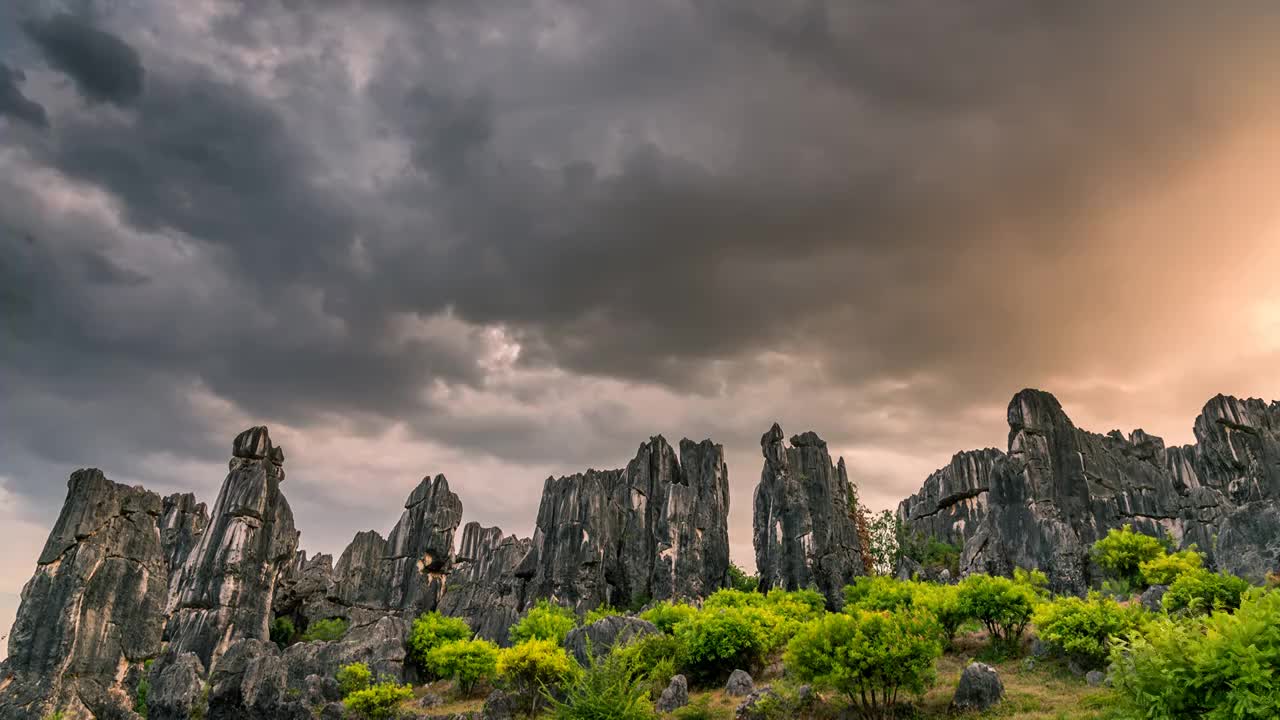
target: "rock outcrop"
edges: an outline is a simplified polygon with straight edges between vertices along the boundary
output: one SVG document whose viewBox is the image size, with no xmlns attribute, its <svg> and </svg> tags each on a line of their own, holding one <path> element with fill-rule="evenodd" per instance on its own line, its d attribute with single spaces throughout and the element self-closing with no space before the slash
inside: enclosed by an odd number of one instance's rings
<svg viewBox="0 0 1280 720">
<path fill-rule="evenodd" d="M 1017 393 L 1008 407 L 1009 435 L 1007 456 L 990 451 L 958 454 L 950 467 L 932 475 L 920 492 L 903 503 L 898 514 L 909 527 L 946 541 L 965 540 L 961 571 L 1007 574 L 1017 567 L 1045 570 L 1054 591 L 1080 593 L 1101 579 L 1087 558 L 1090 546 L 1110 530 L 1128 524 L 1147 534 L 1172 537 L 1179 546 L 1197 545 L 1213 565 L 1259 582 L 1280 564 L 1280 404 L 1218 396 L 1206 404 L 1194 425 L 1196 444 L 1167 448 L 1161 438 L 1136 430 L 1126 437 L 1117 431 L 1102 435 L 1076 428 L 1052 394 L 1030 389 Z M 944 499 L 976 492 L 971 498 L 981 498 L 982 477 L 987 477 L 985 510 L 975 528 L 973 508 L 959 509 Z"/>
<path fill-rule="evenodd" d="M 171 576 L 176 576 L 177 572 L 184 564 L 208 525 L 209 519 L 206 504 L 198 502 L 192 493 L 168 495 L 163 501 L 163 511 L 160 523 L 161 539 Z"/>
<path fill-rule="evenodd" d="M 0 720 L 29 720 L 60 710 L 67 720 L 131 716 L 134 689 L 144 662 L 160 653 L 169 572 L 159 526 L 162 510 L 161 497 L 138 487 L 130 487 L 111 482 L 99 469 L 83 469 L 71 474 L 66 501 L 40 556 L 34 576 L 24 588 L 14 627 L 9 635 L 9 656 L 0 669 Z"/>
<path fill-rule="evenodd" d="M 580 665 L 587 667 L 592 656 L 598 658 L 608 653 L 615 645 L 626 644 L 639 637 L 656 634 L 660 632 L 656 626 L 645 620 L 635 617 L 616 615 L 609 615 L 589 625 L 573 628 L 566 636 L 564 644 Z"/>
<path fill-rule="evenodd" d="M 238 435 L 233 444 L 233 456 L 210 521 L 175 579 L 169 600 L 170 614 L 164 637 L 175 652 L 193 652 L 206 668 L 216 669 L 218 659 L 236 639 L 267 640 L 272 614 L 271 604 L 276 583 L 294 559 L 298 541 L 291 509 L 279 487 L 284 478 L 282 448 L 273 446 L 266 427 L 254 427 Z"/>
<path fill-rule="evenodd" d="M 899 503 L 897 517 L 910 530 L 952 545 L 962 546 L 977 530 L 985 518 L 992 471 L 998 461 L 1004 459 L 1004 453 L 995 448 L 957 453 L 946 466 L 932 473 L 925 481 L 920 491 Z"/>
<path fill-rule="evenodd" d="M 527 598 L 548 598 L 583 611 L 605 604 L 625 607 L 668 598 L 700 598 L 727 584 L 728 556 L 727 514 L 729 499 L 723 448 L 708 440 L 701 443 L 682 440 L 680 458 L 661 435 L 641 445 L 637 454 L 625 469 L 588 472 L 546 480 L 530 551 L 515 570 L 516 577 L 527 580 Z"/>
<path fill-rule="evenodd" d="M 503 535 L 499 527 L 482 527 L 479 523 L 471 522 L 464 527 L 462 537 L 439 608 L 442 614 L 465 618 L 478 637 L 490 640 L 504 646 L 508 645 L 508 631 L 518 620 L 525 605 L 525 580 L 515 576 L 515 568 L 531 549 L 532 540 Z"/>
<path fill-rule="evenodd" d="M 856 525 L 856 504 L 843 459 L 833 465 L 825 442 L 812 432 L 791 437 L 790 447 L 785 445 L 783 430 L 775 424 L 760 440 L 765 460 L 761 479 L 754 496 L 753 537 L 761 588 L 780 588 L 791 590 L 814 587 L 825 596 L 829 607 L 839 609 L 843 604 L 843 588 L 866 571 Z"/>
</svg>

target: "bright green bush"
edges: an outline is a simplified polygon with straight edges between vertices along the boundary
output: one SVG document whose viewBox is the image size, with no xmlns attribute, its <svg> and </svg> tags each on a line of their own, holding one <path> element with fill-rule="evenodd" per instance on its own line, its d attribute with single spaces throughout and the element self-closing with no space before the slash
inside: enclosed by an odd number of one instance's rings
<svg viewBox="0 0 1280 720">
<path fill-rule="evenodd" d="M 365 663 L 358 662 L 341 667 L 335 676 L 339 686 L 340 695 L 345 698 L 352 693 L 368 689 L 372 685 L 373 675 L 370 669 Z"/>
<path fill-rule="evenodd" d="M 721 589 L 714 592 L 704 600 L 703 609 L 710 609 L 757 607 L 764 607 L 766 603 L 766 598 L 764 594 L 754 591 L 745 591 L 734 589 Z"/>
<path fill-rule="evenodd" d="M 648 682 L 652 696 L 657 697 L 668 684 L 671 678 L 685 668 L 687 661 L 687 649 L 682 640 L 674 635 L 662 634 L 650 634 L 635 638 L 631 642 L 614 648 L 613 653 L 620 655 Z"/>
<path fill-rule="evenodd" d="M 1196 569 L 1181 574 L 1169 587 L 1163 598 L 1162 602 L 1166 611 L 1173 612 L 1184 610 L 1191 613 L 1205 613 L 1215 610 L 1234 610 L 1240 606 L 1242 595 L 1249 590 L 1250 586 L 1244 579 L 1225 573 L 1213 573 L 1204 569 Z"/>
<path fill-rule="evenodd" d="M 1033 617 L 1040 638 L 1088 668 L 1101 668 L 1105 666 L 1113 642 L 1124 638 L 1142 625 L 1145 613 L 1139 605 L 1124 607 L 1111 599 L 1092 593 L 1086 600 L 1075 597 L 1064 597 L 1039 605 Z"/>
<path fill-rule="evenodd" d="M 698 613 L 698 609 L 683 603 L 673 603 L 669 601 L 663 601 L 641 614 L 641 618 L 653 624 L 665 633 L 673 633 L 675 625 Z"/>
<path fill-rule="evenodd" d="M 754 592 L 758 590 L 759 582 L 757 577 L 752 575 L 748 575 L 745 571 L 731 561 L 728 571 L 730 587 L 737 590 L 747 592 Z"/>
<path fill-rule="evenodd" d="M 844 588 L 845 606 L 848 611 L 864 610 L 877 611 L 889 611 L 911 607 L 915 598 L 915 591 L 912 583 L 900 581 L 888 576 L 863 576 L 856 579 L 854 583 Z"/>
<path fill-rule="evenodd" d="M 936 661 L 942 653 L 941 632 L 933 615 L 921 610 L 905 610 L 894 612 L 874 612 L 855 609 L 847 613 L 831 614 L 804 627 L 790 642 L 784 655 L 784 664 L 788 672 L 800 680 L 830 687 L 844 694 L 854 709 L 865 718 L 891 718 L 902 693 L 921 694 L 936 680 Z"/>
<path fill-rule="evenodd" d="M 978 574 L 966 577 L 959 585 L 958 596 L 959 610 L 964 616 L 981 621 L 991 635 L 993 645 L 1000 645 L 1007 649 L 1015 649 L 1026 627 L 1030 622 L 1037 599 L 1036 591 L 1029 585 L 1016 582 L 1008 578 Z"/>
<path fill-rule="evenodd" d="M 1280 684 L 1275 677 L 1280 666 L 1280 593 L 1255 590 L 1247 594 L 1236 613 L 1215 612 L 1210 615 L 1185 618 L 1159 618 L 1148 625 L 1140 635 L 1112 649 L 1111 685 L 1122 704 L 1121 717 L 1149 720 L 1180 720 L 1186 718 L 1204 718 L 1208 720 L 1261 720 L 1280 717 Z"/>
<path fill-rule="evenodd" d="M 302 642 L 321 641 L 330 642 L 342 639 L 349 627 L 349 622 L 342 618 L 332 618 L 314 621 L 310 623 L 299 639 Z"/>
<path fill-rule="evenodd" d="M 563 643 L 566 636 L 577 624 L 577 620 L 572 610 L 541 599 L 510 631 L 510 640 L 516 645 L 532 639 L 550 640 L 558 645 Z"/>
<path fill-rule="evenodd" d="M 1188 572 L 1200 569 L 1203 564 L 1203 556 L 1193 547 L 1186 550 L 1161 556 L 1140 563 L 1140 572 L 1145 585 L 1170 585 L 1182 575 Z"/>
<path fill-rule="evenodd" d="M 532 711 L 536 714 L 545 690 L 554 690 L 572 679 L 578 671 L 577 665 L 559 644 L 551 640 L 535 638 L 499 651 L 497 669 L 499 679 L 512 691 L 524 698 L 528 698 L 532 705 Z"/>
<path fill-rule="evenodd" d="M 964 623 L 972 618 L 968 614 L 968 609 L 961 601 L 959 587 L 954 585 L 944 585 L 929 583 L 913 583 L 913 607 L 926 609 L 936 618 L 941 629 L 944 644 L 949 646 Z"/>
<path fill-rule="evenodd" d="M 711 705 L 709 696 L 703 695 L 685 706 L 676 710 L 672 715 L 677 720 L 732 720 L 734 714 L 727 708 L 716 707 Z"/>
<path fill-rule="evenodd" d="M 429 676 L 433 676 L 434 672 L 430 666 L 428 658 L 431 651 L 446 643 L 468 639 L 474 634 L 466 621 L 460 618 L 443 616 L 438 612 L 432 611 L 421 615 L 414 620 L 406 646 L 408 660 Z"/>
<path fill-rule="evenodd" d="M 764 607 L 784 619 L 801 623 L 816 619 L 825 614 L 826 598 L 816 590 L 808 589 L 794 591 L 772 590 L 765 597 Z"/>
<path fill-rule="evenodd" d="M 1094 562 L 1114 578 L 1126 583 L 1131 588 L 1141 587 L 1142 581 L 1141 564 L 1165 555 L 1165 546 L 1160 539 L 1133 531 L 1132 526 L 1127 524 L 1120 529 L 1111 529 L 1105 537 L 1095 543 L 1092 550 Z"/>
<path fill-rule="evenodd" d="M 702 681 L 714 681 L 725 677 L 735 669 L 752 669 L 760 664 L 768 650 L 777 646 L 776 633 L 782 619 L 758 607 L 722 607 L 706 608 L 675 627 L 675 636 L 687 647 L 687 667 L 695 678 Z"/>
<path fill-rule="evenodd" d="M 623 616 L 626 614 L 610 605 L 602 605 L 588 612 L 585 616 L 582 622 L 584 626 L 592 624 L 607 617 L 614 616 Z"/>
<path fill-rule="evenodd" d="M 399 705 L 414 696 L 410 685 L 401 685 L 391 682 L 385 682 L 352 693 L 344 698 L 343 703 L 347 709 L 371 720 L 385 720 L 397 717 Z"/>
<path fill-rule="evenodd" d="M 589 657 L 588 665 L 567 683 L 564 689 L 564 698 L 560 699 L 544 688 L 543 693 L 552 710 L 552 716 L 557 720 L 648 720 L 655 717 L 649 689 L 643 677 L 624 654 L 611 653 L 602 658 Z"/>
<path fill-rule="evenodd" d="M 470 696 L 478 683 L 495 677 L 497 669 L 498 646 L 488 640 L 454 640 L 435 647 L 427 655 L 426 666 L 434 676 L 455 681 L 460 692 L 464 695 Z"/>
<path fill-rule="evenodd" d="M 276 644 L 280 649 L 284 649 L 293 639 L 297 635 L 295 626 L 292 620 L 288 617 L 279 617 L 274 620 L 269 629 L 269 637 L 270 641 Z"/>
</svg>

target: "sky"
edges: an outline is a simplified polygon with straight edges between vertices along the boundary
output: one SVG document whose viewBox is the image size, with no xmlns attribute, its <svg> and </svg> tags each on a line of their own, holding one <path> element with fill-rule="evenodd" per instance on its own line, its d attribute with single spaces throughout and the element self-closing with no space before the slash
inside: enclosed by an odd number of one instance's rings
<svg viewBox="0 0 1280 720">
<path fill-rule="evenodd" d="M 1273 2 L 921 0 L 493 0 L 489 2 L 288 0 L 0 2 L 0 542 L 0 634 L 4 634 L 75 468 L 100 466 L 110 478 L 162 492 L 191 491 L 212 505 L 237 431 L 265 423 L 286 454 L 286 491 L 308 551 L 338 553 L 359 529 L 387 530 L 421 477 L 443 472 L 465 505 L 464 518 L 528 535 L 546 476 L 623 466 L 650 435 L 722 442 L 730 469 L 732 558 L 750 569 L 751 496 L 762 466 L 758 438 L 776 419 L 789 434 L 814 429 L 842 456 L 869 507 L 891 508 L 958 450 L 1006 446 L 1005 404 L 1024 386 L 1053 391 L 1079 426 L 1101 431 L 1140 427 L 1182 444 L 1200 407 L 1216 393 L 1280 399 L 1280 203 L 1280 84 L 1276 84 L 1280 7 Z"/>
</svg>

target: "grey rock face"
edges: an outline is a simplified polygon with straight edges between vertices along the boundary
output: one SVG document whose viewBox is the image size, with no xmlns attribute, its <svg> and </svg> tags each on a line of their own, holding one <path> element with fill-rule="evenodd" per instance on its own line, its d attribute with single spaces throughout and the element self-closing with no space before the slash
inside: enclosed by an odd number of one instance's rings
<svg viewBox="0 0 1280 720">
<path fill-rule="evenodd" d="M 565 640 L 565 646 L 577 659 L 580 664 L 585 666 L 589 660 L 589 652 L 597 658 L 607 654 L 616 644 L 625 644 L 636 638 L 661 632 L 653 624 L 639 618 L 622 616 L 607 616 L 589 625 L 575 628 L 568 633 Z"/>
<path fill-rule="evenodd" d="M 272 446 L 266 427 L 254 427 L 240 434 L 234 441 L 230 471 L 219 493 L 208 528 L 202 533 L 176 580 L 170 596 L 170 616 L 164 634 L 175 652 L 194 652 L 205 666 L 214 666 L 231 643 L 241 638 L 266 639 L 272 615 L 271 604 L 277 580 L 293 561 L 298 539 L 291 510 L 279 487 L 284 478 L 282 449 Z"/>
<path fill-rule="evenodd" d="M 170 495 L 164 498 L 162 515 L 160 523 L 161 539 L 171 576 L 176 575 L 177 571 L 184 565 L 187 558 L 208 525 L 209 519 L 207 509 L 204 503 L 198 503 L 194 495 L 190 493 Z"/>
<path fill-rule="evenodd" d="M 1145 590 L 1140 597 L 1140 602 L 1144 608 L 1152 612 L 1160 612 L 1163 608 L 1162 600 L 1168 590 L 1168 586 L 1164 585 L 1153 585 Z"/>
<path fill-rule="evenodd" d="M 532 540 L 503 535 L 501 528 L 487 528 L 474 521 L 464 527 L 460 546 L 455 556 L 439 609 L 443 614 L 464 618 L 479 637 L 507 646 L 509 628 L 516 623 L 525 604 L 525 580 L 514 575 L 516 567 L 531 549 Z"/>
<path fill-rule="evenodd" d="M 209 677 L 208 720 L 310 720 L 311 714 L 301 699 L 301 694 L 289 692 L 285 665 L 277 649 L 273 644 L 256 639 L 241 639 L 228 646 Z"/>
<path fill-rule="evenodd" d="M 405 643 L 410 627 L 409 621 L 397 615 L 381 615 L 371 612 L 355 613 L 356 619 L 342 638 L 331 642 L 315 641 L 291 645 L 284 652 L 284 661 L 287 671 L 289 687 L 305 689 L 307 676 L 333 677 L 340 668 L 351 663 L 362 662 L 369 666 L 375 677 L 389 675 L 399 680 L 405 676 Z"/>
<path fill-rule="evenodd" d="M 318 554 L 309 560 L 305 551 L 298 550 L 293 561 L 284 571 L 276 583 L 275 594 L 272 604 L 273 612 L 277 617 L 293 616 L 296 626 L 305 620 L 316 620 L 331 616 L 327 607 L 327 593 L 333 582 L 333 560 L 330 554 Z"/>
<path fill-rule="evenodd" d="M 140 675 L 142 662 L 159 654 L 169 571 L 158 525 L 163 505 L 157 494 L 111 482 L 98 469 L 85 469 L 71 474 L 66 501 L 38 560 L 36 572 L 23 589 L 21 602 L 9 640 L 9 657 L 0 670 L 0 720 L 39 718 L 60 709 L 68 719 L 129 716 L 133 707 L 132 684 Z"/>
<path fill-rule="evenodd" d="M 963 671 L 951 704 L 952 709 L 958 711 L 984 711 L 1001 701 L 1004 695 L 1004 686 L 996 670 L 990 666 L 982 663 L 972 662 Z"/>
<path fill-rule="evenodd" d="M 509 696 L 500 690 L 494 690 L 487 697 L 483 706 L 482 719 L 487 720 L 512 720 L 517 710 L 517 703 Z"/>
<path fill-rule="evenodd" d="M 673 676 L 668 686 L 654 705 L 655 710 L 660 713 L 669 713 L 683 707 L 689 703 L 688 686 L 687 680 L 684 675 L 678 675 Z"/>
<path fill-rule="evenodd" d="M 516 569 L 515 576 L 527 580 L 526 599 L 548 598 L 584 611 L 606 603 L 624 607 L 654 599 L 700 598 L 727 584 L 728 554 L 727 518 L 728 500 L 727 474 L 722 447 L 711 442 L 681 441 L 681 459 L 661 435 L 641 445 L 635 459 L 623 470 L 596 471 L 546 480 L 530 551 Z"/>
<path fill-rule="evenodd" d="M 770 716 L 765 706 L 765 701 L 777 698 L 777 693 L 768 686 L 748 692 L 743 702 L 735 709 L 735 720 L 767 720 Z"/>
<path fill-rule="evenodd" d="M 1209 402 L 1195 422 L 1197 444 L 1167 449 L 1161 439 L 1136 429 L 1127 439 L 1116 430 L 1104 436 L 1075 428 L 1052 394 L 1026 389 L 1015 396 L 1009 407 L 1009 453 L 992 467 L 987 516 L 966 544 L 961 563 L 966 570 L 1007 574 L 1017 567 L 1044 569 L 1054 591 L 1080 593 L 1098 578 L 1088 560 L 1088 549 L 1109 530 L 1130 523 L 1135 530 L 1156 536 L 1170 535 L 1182 546 L 1196 544 L 1211 564 L 1259 582 L 1280 558 L 1280 404 L 1218 396 Z"/>
<path fill-rule="evenodd" d="M 1106 675 L 1104 672 L 1097 670 L 1092 670 L 1085 674 L 1086 683 L 1092 687 L 1099 687 L 1105 684 L 1106 680 Z"/>
<path fill-rule="evenodd" d="M 203 701 L 204 677 L 205 670 L 196 656 L 192 653 L 177 654 L 169 652 L 154 660 L 149 673 L 150 690 L 148 695 L 147 720 L 188 720 L 193 717 Z"/>
<path fill-rule="evenodd" d="M 858 537 L 855 516 L 856 509 L 843 458 L 833 465 L 825 443 L 813 431 L 792 437 L 790 447 L 786 446 L 781 428 L 776 424 L 760 439 L 765 462 L 754 500 L 753 537 L 760 583 L 765 588 L 801 589 L 813 586 L 823 593 L 831 609 L 839 609 L 843 604 L 843 588 L 864 572 L 861 544 Z"/>
<path fill-rule="evenodd" d="M 739 669 L 735 669 L 730 675 L 725 687 L 725 691 L 727 695 L 737 697 L 746 696 L 752 693 L 755 689 L 753 680 L 750 674 L 743 670 Z"/>
<path fill-rule="evenodd" d="M 998 461 L 1006 456 L 996 448 L 956 453 L 948 465 L 932 473 L 925 481 L 920 491 L 901 502 L 896 513 L 907 529 L 961 547 L 976 531 L 985 517 L 992 470 Z"/>
</svg>

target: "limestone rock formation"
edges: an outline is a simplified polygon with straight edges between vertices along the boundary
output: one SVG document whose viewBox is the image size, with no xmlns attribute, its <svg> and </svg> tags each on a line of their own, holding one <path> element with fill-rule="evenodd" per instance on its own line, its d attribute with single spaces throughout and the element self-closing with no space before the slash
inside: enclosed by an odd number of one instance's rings
<svg viewBox="0 0 1280 720">
<path fill-rule="evenodd" d="M 218 659 L 234 641 L 243 638 L 266 640 L 272 615 L 271 604 L 277 581 L 294 558 L 298 540 L 291 510 L 279 487 L 284 478 L 282 449 L 272 445 L 266 427 L 254 427 L 238 435 L 233 444 L 233 456 L 209 523 L 175 580 L 170 595 L 170 616 L 164 634 L 174 652 L 193 652 L 205 667 L 216 669 Z"/>
<path fill-rule="evenodd" d="M 516 569 L 516 576 L 527 580 L 527 598 L 549 598 L 584 611 L 606 603 L 622 607 L 668 598 L 700 598 L 727 584 L 728 556 L 727 515 L 729 496 L 723 448 L 709 441 L 682 441 L 680 458 L 661 435 L 644 443 L 626 469 L 588 472 L 546 480 L 530 551 Z"/>
<path fill-rule="evenodd" d="M 960 712 L 975 711 L 979 712 L 984 711 L 1000 702 L 1004 696 L 1004 686 L 995 668 L 980 662 L 971 662 L 963 671 L 951 703 L 951 710 Z"/>
<path fill-rule="evenodd" d="M 149 675 L 150 690 L 148 694 L 147 720 L 188 720 L 199 713 L 203 701 L 204 678 L 205 670 L 194 653 L 176 654 L 172 652 L 167 652 L 153 662 Z"/>
<path fill-rule="evenodd" d="M 208 525 L 209 520 L 206 504 L 197 502 L 193 493 L 171 494 L 164 498 L 162 517 L 160 523 L 161 538 L 165 553 L 170 574 L 174 576 L 184 564 L 187 558 Z"/>
<path fill-rule="evenodd" d="M 1194 424 L 1196 444 L 1167 448 L 1162 439 L 1137 429 L 1127 437 L 1116 431 L 1101 435 L 1076 428 L 1052 394 L 1030 389 L 1018 393 L 1008 406 L 1009 435 L 1007 456 L 990 451 L 958 454 L 952 465 L 932 475 L 920 492 L 903 503 L 898 512 L 908 526 L 944 540 L 965 539 L 961 570 L 1008 574 L 1016 567 L 1044 569 L 1055 591 L 1080 593 L 1100 579 L 1088 560 L 1088 549 L 1111 529 L 1130 523 L 1135 530 L 1157 536 L 1171 535 L 1181 547 L 1195 543 L 1213 565 L 1259 582 L 1280 564 L 1280 404 L 1218 396 L 1208 402 Z M 973 493 L 977 500 L 986 477 L 986 509 L 975 529 L 974 514 L 944 499 Z"/>
<path fill-rule="evenodd" d="M 342 638 L 331 642 L 316 641 L 293 644 L 284 651 L 284 658 L 289 688 L 305 688 L 307 676 L 333 677 L 342 666 L 357 662 L 365 663 L 376 677 L 390 676 L 399 680 L 405 677 L 406 641 L 411 623 L 401 616 L 388 614 L 379 616 L 372 613 L 359 614 Z"/>
<path fill-rule="evenodd" d="M 159 654 L 169 572 L 159 526 L 163 503 L 157 494 L 111 482 L 99 469 L 84 469 L 71 474 L 66 501 L 39 558 L 35 574 L 23 589 L 21 603 L 9 640 L 9 657 L 0 669 L 0 720 L 39 718 L 60 709 L 67 720 L 78 720 L 95 717 L 128 717 L 131 713 L 133 688 L 144 661 Z"/>
<path fill-rule="evenodd" d="M 301 694 L 289 692 L 285 665 L 278 650 L 273 644 L 256 639 L 241 639 L 230 644 L 209 676 L 208 720 L 312 720 L 311 712 L 301 700 Z"/>
<path fill-rule="evenodd" d="M 453 565 L 439 609 L 443 614 L 465 618 L 477 636 L 507 646 L 509 628 L 517 622 L 525 603 L 525 580 L 515 576 L 515 567 L 529 552 L 532 540 L 503 535 L 498 527 L 482 527 L 479 523 L 471 522 L 464 527 L 461 543 L 453 561 Z"/>
<path fill-rule="evenodd" d="M 925 481 L 920 491 L 901 502 L 898 508 L 898 517 L 910 530 L 949 544 L 962 546 L 977 530 L 985 517 L 992 470 L 1006 455 L 995 448 L 957 453 L 946 466 L 932 473 Z"/>
<path fill-rule="evenodd" d="M 583 667 L 587 666 L 591 655 L 598 658 L 606 654 L 617 644 L 626 644 L 636 638 L 659 633 L 658 628 L 651 623 L 640 618 L 616 615 L 609 615 L 589 625 L 573 628 L 566 637 L 564 645 Z"/>
<path fill-rule="evenodd" d="M 760 440 L 765 461 L 760 482 L 755 491 L 753 524 L 757 569 L 762 587 L 792 590 L 814 586 L 826 597 L 829 608 L 838 609 L 843 605 L 842 589 L 865 571 L 855 518 L 857 509 L 843 459 L 833 465 L 825 442 L 812 432 L 791 437 L 790 447 L 785 445 L 783 430 L 775 424 Z"/>
</svg>

